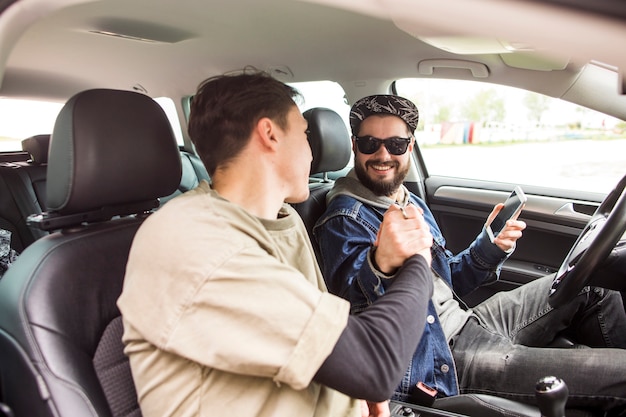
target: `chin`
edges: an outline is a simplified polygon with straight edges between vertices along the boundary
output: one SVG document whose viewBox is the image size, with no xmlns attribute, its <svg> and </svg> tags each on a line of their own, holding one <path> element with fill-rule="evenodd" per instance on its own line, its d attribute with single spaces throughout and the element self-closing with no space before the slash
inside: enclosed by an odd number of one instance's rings
<svg viewBox="0 0 626 417">
<path fill-rule="evenodd" d="M 395 177 L 390 171 L 389 173 L 380 174 L 378 173 L 374 173 L 370 176 L 370 180 L 377 183 L 389 183 L 393 182 Z"/>
<path fill-rule="evenodd" d="M 300 203 L 306 201 L 308 198 L 310 193 L 308 188 L 300 194 L 296 196 L 292 196 L 288 197 L 284 200 L 286 202 L 284 203 L 295 204 Z"/>
</svg>

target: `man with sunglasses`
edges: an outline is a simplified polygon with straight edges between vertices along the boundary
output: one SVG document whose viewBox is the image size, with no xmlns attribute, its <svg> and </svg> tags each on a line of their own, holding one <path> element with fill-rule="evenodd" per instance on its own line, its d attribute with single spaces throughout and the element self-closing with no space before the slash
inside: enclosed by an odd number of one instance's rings
<svg viewBox="0 0 626 417">
<path fill-rule="evenodd" d="M 527 346 L 546 346 L 561 331 L 574 329 L 579 342 L 588 346 L 626 348 L 626 316 L 619 292 L 590 287 L 568 305 L 558 310 L 550 308 L 546 300 L 553 276 L 547 276 L 509 292 L 501 293 L 471 309 L 459 299 L 484 283 L 498 278 L 502 264 L 512 252 L 526 225 L 517 219 L 510 220 L 492 243 L 484 228 L 467 249 L 455 255 L 446 249 L 446 243 L 432 214 L 423 200 L 409 192 L 403 183 L 408 171 L 415 139 L 413 135 L 418 123 L 418 109 L 410 100 L 392 95 L 375 95 L 359 99 L 350 110 L 350 123 L 353 135 L 354 168 L 343 178 L 338 179 L 327 197 L 327 209 L 312 230 L 321 255 L 320 262 L 329 290 L 349 300 L 353 314 L 361 313 L 384 293 L 394 278 L 395 269 L 388 263 L 394 253 L 377 241 L 384 214 L 391 207 L 418 207 L 433 234 L 432 265 L 434 289 L 426 322 L 416 322 L 415 326 L 424 326 L 424 333 L 407 371 L 394 394 L 394 399 L 423 404 L 431 403 L 435 396 L 442 397 L 467 392 L 489 393 L 533 403 L 535 382 L 543 376 L 554 375 L 563 378 L 576 398 L 569 402 L 581 406 L 623 407 L 626 403 L 624 369 L 616 371 L 615 363 L 626 361 L 626 351 L 601 349 L 536 349 Z M 570 365 L 583 363 L 603 377 L 590 384 L 586 372 Z M 498 204 L 487 219 L 492 220 L 504 205 Z"/>
</svg>

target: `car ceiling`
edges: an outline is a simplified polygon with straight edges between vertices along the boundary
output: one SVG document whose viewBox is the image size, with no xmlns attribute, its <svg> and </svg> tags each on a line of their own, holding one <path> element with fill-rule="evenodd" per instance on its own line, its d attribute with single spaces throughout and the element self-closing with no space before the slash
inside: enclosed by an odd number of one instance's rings
<svg viewBox="0 0 626 417">
<path fill-rule="evenodd" d="M 8 7 L 0 17 L 0 95 L 47 98 L 65 100 L 77 91 L 98 87 L 137 90 L 152 96 L 181 97 L 192 94 L 202 79 L 249 65 L 270 71 L 285 82 L 328 79 L 340 82 L 351 100 L 370 93 L 384 91 L 395 78 L 427 76 L 429 67 L 440 78 L 475 79 L 479 81 L 501 82 L 584 104 L 588 101 L 622 119 L 626 118 L 626 101 L 618 93 L 618 80 L 595 93 L 595 98 L 581 88 L 595 77 L 595 72 L 626 68 L 626 55 L 619 44 L 608 39 L 626 39 L 626 26 L 623 21 L 600 13 L 583 21 L 577 10 L 543 2 L 512 0 L 448 0 L 435 2 L 423 0 L 264 0 L 210 1 L 188 0 L 21 0 Z M 608 64 L 583 70 L 583 64 L 592 58 Z M 471 69 L 486 69 L 487 78 L 477 77 Z M 500 53 L 497 48 L 518 48 L 516 53 Z M 528 30 L 529 19 L 536 21 L 536 30 Z"/>
</svg>

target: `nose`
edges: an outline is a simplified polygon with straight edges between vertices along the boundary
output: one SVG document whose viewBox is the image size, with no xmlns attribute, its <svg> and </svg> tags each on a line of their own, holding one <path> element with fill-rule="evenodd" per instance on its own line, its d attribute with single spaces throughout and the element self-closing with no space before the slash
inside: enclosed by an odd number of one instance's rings
<svg viewBox="0 0 626 417">
<path fill-rule="evenodd" d="M 390 159 L 391 159 L 391 155 L 388 151 L 384 144 L 381 144 L 377 150 L 373 155 L 379 159 L 381 158 Z"/>
</svg>

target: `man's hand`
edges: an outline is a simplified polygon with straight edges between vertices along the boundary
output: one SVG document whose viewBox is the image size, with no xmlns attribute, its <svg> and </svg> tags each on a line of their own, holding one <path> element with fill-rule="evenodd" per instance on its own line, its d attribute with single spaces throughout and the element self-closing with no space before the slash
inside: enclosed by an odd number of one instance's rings
<svg viewBox="0 0 626 417">
<path fill-rule="evenodd" d="M 430 250 L 433 240 L 430 229 L 423 216 L 423 211 L 413 204 L 408 204 L 403 210 L 395 205 L 390 206 L 385 214 L 376 239 L 375 262 L 382 273 L 391 274 L 402 265 L 404 261 L 415 254 L 421 254 L 430 265 L 431 259 Z"/>
<path fill-rule="evenodd" d="M 504 227 L 494 240 L 494 242 L 499 248 L 505 252 L 512 250 L 515 246 L 517 240 L 522 236 L 522 232 L 526 227 L 526 223 L 520 220 L 517 220 L 517 215 L 516 217 L 507 221 Z M 489 216 L 488 215 L 487 224 L 488 224 L 492 221 L 504 206 L 504 203 L 499 203 L 494 208 Z"/>
<path fill-rule="evenodd" d="M 361 411 L 362 417 L 390 417 L 390 412 L 389 401 L 385 401 L 380 403 L 373 403 L 365 400 L 361 400 Z"/>
</svg>

